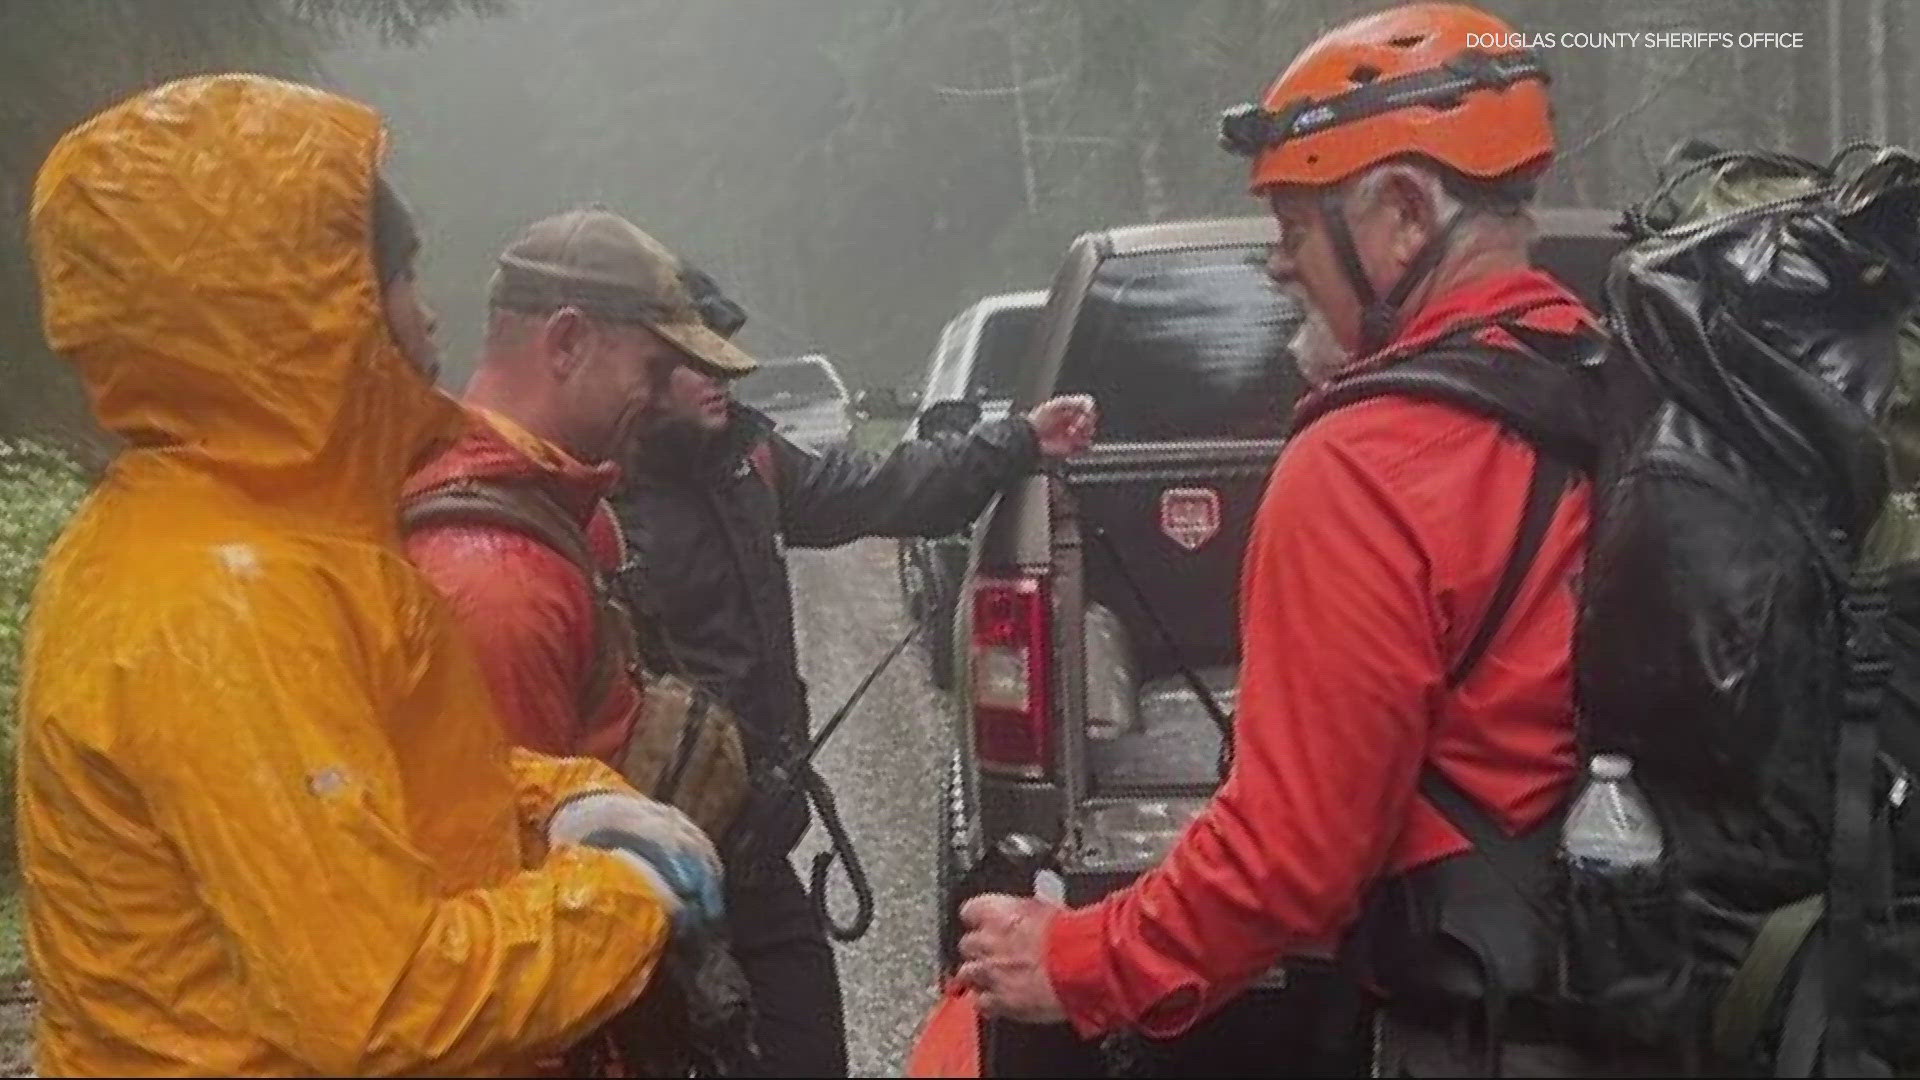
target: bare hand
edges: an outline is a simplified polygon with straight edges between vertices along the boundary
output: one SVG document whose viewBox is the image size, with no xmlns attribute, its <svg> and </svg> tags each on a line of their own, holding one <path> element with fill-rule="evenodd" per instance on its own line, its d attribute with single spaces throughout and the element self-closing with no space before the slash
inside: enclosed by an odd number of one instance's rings
<svg viewBox="0 0 1920 1080">
<path fill-rule="evenodd" d="M 1096 431 L 1098 416 L 1096 403 L 1092 396 L 1081 394 L 1055 397 L 1034 408 L 1027 417 L 1037 433 L 1041 452 L 1044 456 L 1058 458 L 1081 452 L 1091 445 Z"/>
<path fill-rule="evenodd" d="M 1001 895 L 983 895 L 970 900 L 961 908 L 960 916 L 966 931 L 958 946 L 963 962 L 957 975 L 960 982 L 977 990 L 982 1013 L 1032 1023 L 1064 1021 L 1065 1014 L 1045 968 L 1046 931 L 1060 906 L 1042 900 Z"/>
</svg>

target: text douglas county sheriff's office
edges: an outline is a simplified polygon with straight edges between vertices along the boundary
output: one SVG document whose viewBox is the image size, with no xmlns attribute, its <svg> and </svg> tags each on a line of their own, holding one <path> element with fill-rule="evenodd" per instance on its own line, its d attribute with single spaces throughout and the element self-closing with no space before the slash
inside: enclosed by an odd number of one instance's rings
<svg viewBox="0 0 1920 1080">
<path fill-rule="evenodd" d="M 1805 47 L 1805 33 L 1791 32 L 1622 31 L 1618 32 L 1514 33 L 1467 34 L 1467 47 L 1493 50 L 1544 49 L 1630 49 L 1770 48 L 1795 49 Z"/>
</svg>

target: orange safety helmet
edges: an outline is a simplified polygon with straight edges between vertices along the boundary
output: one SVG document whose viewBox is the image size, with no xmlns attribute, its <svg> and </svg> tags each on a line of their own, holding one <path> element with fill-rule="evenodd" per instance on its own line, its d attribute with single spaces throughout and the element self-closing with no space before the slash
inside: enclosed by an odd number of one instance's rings
<svg viewBox="0 0 1920 1080">
<path fill-rule="evenodd" d="M 1254 159 L 1251 187 L 1256 194 L 1274 185 L 1330 186 L 1387 159 L 1412 153 L 1474 178 L 1496 180 L 1550 160 L 1555 148 L 1545 72 L 1531 52 L 1515 46 L 1519 36 L 1502 20 L 1470 6 L 1419 2 L 1388 10 L 1338 26 L 1306 49 L 1269 89 L 1261 105 L 1243 105 L 1221 117 L 1221 142 L 1228 149 Z"/>
</svg>

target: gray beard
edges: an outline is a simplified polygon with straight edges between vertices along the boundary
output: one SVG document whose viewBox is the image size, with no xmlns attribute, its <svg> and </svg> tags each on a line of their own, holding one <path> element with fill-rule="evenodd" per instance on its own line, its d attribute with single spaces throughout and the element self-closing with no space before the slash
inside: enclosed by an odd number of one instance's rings
<svg viewBox="0 0 1920 1080">
<path fill-rule="evenodd" d="M 1307 316 L 1289 343 L 1288 348 L 1301 375 L 1310 386 L 1317 389 L 1323 387 L 1354 361 L 1353 357 L 1334 337 L 1323 316 L 1310 306 L 1302 304 Z"/>
</svg>

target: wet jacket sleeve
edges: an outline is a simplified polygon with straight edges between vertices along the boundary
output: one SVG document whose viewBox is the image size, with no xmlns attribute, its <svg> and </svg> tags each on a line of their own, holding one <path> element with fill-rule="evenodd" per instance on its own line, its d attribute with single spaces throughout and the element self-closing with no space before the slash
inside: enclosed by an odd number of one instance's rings
<svg viewBox="0 0 1920 1080">
<path fill-rule="evenodd" d="M 1084 1034 L 1135 1026 L 1154 1036 L 1178 1034 L 1295 949 L 1331 940 L 1352 920 L 1364 888 L 1385 862 L 1409 809 L 1426 743 L 1428 703 L 1444 683 L 1428 576 L 1430 561 L 1389 480 L 1308 431 L 1295 442 L 1276 471 L 1258 515 L 1246 560 L 1242 593 L 1243 664 L 1234 768 L 1216 797 L 1192 823 L 1160 866 L 1100 903 L 1055 917 L 1048 939 L 1047 968 L 1073 1025 Z"/>
<path fill-rule="evenodd" d="M 1038 438 L 1031 424 L 1020 416 L 979 425 L 965 437 L 905 441 L 884 457 L 845 448 L 817 455 L 777 435 L 770 438 L 779 485 L 783 533 L 790 546 L 833 547 L 867 536 L 903 537 L 948 535 L 966 527 L 1004 485 L 1031 471 L 1039 460 Z"/>
<path fill-rule="evenodd" d="M 573 563 L 533 539 L 504 529 L 451 525 L 420 530 L 409 539 L 408 556 L 448 602 L 477 655 L 486 683 L 512 743 L 559 757 L 579 753 L 585 723 L 577 707 L 594 646 L 595 618 L 589 586 Z"/>
<path fill-rule="evenodd" d="M 579 795 L 606 790 L 631 791 L 631 787 L 615 770 L 595 759 L 583 757 L 555 757 L 515 747 L 509 754 L 517 796 L 521 827 L 543 835 L 548 821 L 559 805 Z"/>
<path fill-rule="evenodd" d="M 148 812 L 189 870 L 202 916 L 216 926 L 238 978 L 244 1027 L 319 1075 L 473 1074 L 490 1065 L 556 1053 L 633 999 L 658 960 L 667 928 L 660 906 L 642 878 L 613 855 L 570 847 L 489 887 L 452 891 L 413 837 L 435 819 L 411 801 L 448 779 L 401 771 L 394 743 L 412 736 L 403 723 L 410 680 L 428 677 L 394 640 L 393 626 L 364 625 L 333 589 L 280 578 L 244 593 L 207 599 L 219 610 L 194 612 L 167 635 L 168 657 L 138 666 L 142 704 L 159 722 L 141 731 L 128 761 Z M 303 632 L 263 638 L 259 626 L 297 618 Z M 571 783 L 550 770 L 538 805 Z M 513 829 L 513 806 L 504 806 L 500 828 Z"/>
</svg>

